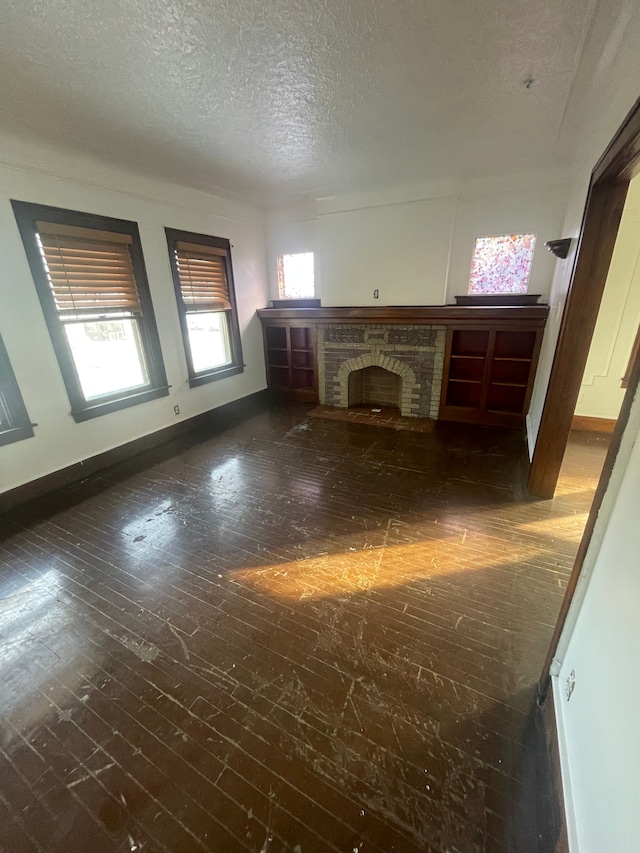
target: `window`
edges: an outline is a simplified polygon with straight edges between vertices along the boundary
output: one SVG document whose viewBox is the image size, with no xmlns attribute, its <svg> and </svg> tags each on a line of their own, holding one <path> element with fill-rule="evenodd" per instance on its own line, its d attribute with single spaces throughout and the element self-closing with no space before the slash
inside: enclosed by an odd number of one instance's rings
<svg viewBox="0 0 640 853">
<path fill-rule="evenodd" d="M 314 269 L 314 255 L 312 251 L 306 253 L 284 254 L 278 256 L 278 277 L 279 295 L 281 299 L 296 299 L 313 298 L 315 294 Z"/>
<path fill-rule="evenodd" d="M 32 425 L 29 419 L 5 346 L 0 336 L 0 446 L 34 436 Z"/>
<path fill-rule="evenodd" d="M 529 279 L 536 238 L 536 234 L 512 234 L 477 238 L 475 242 L 468 293 L 526 293 Z"/>
<path fill-rule="evenodd" d="M 14 201 L 13 205 L 34 280 L 76 421 L 81 421 L 169 394 L 136 223 Z"/>
<path fill-rule="evenodd" d="M 166 233 L 177 301 L 189 373 L 189 380 L 191 387 L 243 372 L 242 353 L 235 298 L 229 240 L 166 228 Z"/>
</svg>

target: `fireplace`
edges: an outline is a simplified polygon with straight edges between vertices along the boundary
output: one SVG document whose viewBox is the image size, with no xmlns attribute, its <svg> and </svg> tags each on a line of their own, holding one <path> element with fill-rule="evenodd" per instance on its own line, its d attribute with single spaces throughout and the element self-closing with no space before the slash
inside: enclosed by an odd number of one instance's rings
<svg viewBox="0 0 640 853">
<path fill-rule="evenodd" d="M 325 405 L 343 408 L 364 404 L 399 408 L 403 417 L 438 418 L 446 336 L 446 327 L 435 325 L 397 325 L 336 323 L 318 325 L 318 365 L 320 402 Z"/>
<path fill-rule="evenodd" d="M 348 407 L 361 405 L 401 409 L 402 395 L 402 379 L 400 375 L 378 366 L 371 366 L 350 372 L 348 379 Z"/>
</svg>

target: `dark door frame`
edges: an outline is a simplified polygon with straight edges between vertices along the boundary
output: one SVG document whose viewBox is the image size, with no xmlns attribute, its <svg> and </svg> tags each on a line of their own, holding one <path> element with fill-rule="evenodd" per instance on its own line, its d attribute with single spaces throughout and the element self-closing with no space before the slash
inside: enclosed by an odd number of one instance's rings
<svg viewBox="0 0 640 853">
<path fill-rule="evenodd" d="M 630 180 L 640 171 L 640 100 L 638 100 L 593 170 L 579 238 L 575 261 L 558 338 L 539 429 L 529 473 L 528 489 L 530 496 L 549 499 L 553 497 L 559 475 L 598 314 Z"/>
<path fill-rule="evenodd" d="M 529 487 L 531 495 L 549 498 L 553 497 L 571 427 L 571 423 L 593 334 L 629 182 L 640 172 L 640 103 L 639 99 L 594 169 L 584 214 L 575 264 L 558 340 L 538 438 L 530 471 Z M 540 698 L 545 696 L 550 683 L 550 669 L 578 582 L 600 510 L 628 421 L 631 407 L 640 383 L 640 351 L 630 371 L 626 392 L 594 498 L 547 653 L 538 687 Z"/>
</svg>

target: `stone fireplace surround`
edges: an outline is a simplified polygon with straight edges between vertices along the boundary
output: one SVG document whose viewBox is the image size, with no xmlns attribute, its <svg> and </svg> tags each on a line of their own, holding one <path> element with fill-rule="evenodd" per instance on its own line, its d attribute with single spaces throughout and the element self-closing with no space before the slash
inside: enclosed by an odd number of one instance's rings
<svg viewBox="0 0 640 853">
<path fill-rule="evenodd" d="M 423 417 L 437 419 L 439 410 L 446 340 L 446 327 L 442 325 L 400 325 L 337 323 L 317 325 L 319 395 L 321 404 L 345 408 L 349 406 L 349 377 L 351 373 L 368 367 L 377 366 L 398 375 L 402 379 L 401 402 L 401 414 L 406 417 Z"/>
</svg>

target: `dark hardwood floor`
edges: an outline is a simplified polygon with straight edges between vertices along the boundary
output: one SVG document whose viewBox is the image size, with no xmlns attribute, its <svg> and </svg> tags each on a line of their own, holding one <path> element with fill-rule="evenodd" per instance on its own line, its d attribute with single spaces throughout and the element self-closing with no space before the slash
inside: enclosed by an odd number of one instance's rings
<svg viewBox="0 0 640 853">
<path fill-rule="evenodd" d="M 193 436 L 122 465 L 4 519 L 0 556 L 0 848 L 11 853 L 250 851 L 254 853 L 426 853 L 506 853 L 553 850 L 555 825 L 533 692 L 595 486 L 604 448 L 581 440 L 570 446 L 557 499 L 545 503 L 524 500 L 524 441 L 518 433 L 443 423 L 423 434 L 308 417 L 309 406 L 275 408 L 213 437 Z"/>
</svg>

